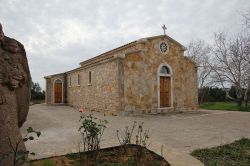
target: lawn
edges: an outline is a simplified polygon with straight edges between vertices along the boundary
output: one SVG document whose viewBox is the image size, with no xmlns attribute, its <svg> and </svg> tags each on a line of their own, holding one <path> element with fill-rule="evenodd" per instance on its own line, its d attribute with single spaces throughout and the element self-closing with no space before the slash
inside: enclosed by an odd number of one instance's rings
<svg viewBox="0 0 250 166">
<path fill-rule="evenodd" d="M 205 166 L 249 166 L 250 164 L 250 139 L 243 138 L 241 139 L 236 141 L 230 144 L 225 145 L 212 148 L 208 149 L 201 149 L 193 151 L 191 154 L 202 162 L 203 162 Z"/>
<path fill-rule="evenodd" d="M 225 110 L 234 111 L 238 111 L 242 110 L 243 112 L 243 109 L 238 106 L 237 103 L 231 102 L 210 102 L 208 103 L 204 103 L 200 105 L 200 108 L 204 109 L 215 110 Z M 249 102 L 249 107 L 248 107 L 249 109 L 247 110 L 250 110 L 250 104 Z"/>
<path fill-rule="evenodd" d="M 200 108 L 212 110 L 223 110 L 238 111 L 239 109 L 239 108 L 237 104 L 233 102 L 210 102 L 208 103 L 204 103 L 200 105 Z"/>
</svg>

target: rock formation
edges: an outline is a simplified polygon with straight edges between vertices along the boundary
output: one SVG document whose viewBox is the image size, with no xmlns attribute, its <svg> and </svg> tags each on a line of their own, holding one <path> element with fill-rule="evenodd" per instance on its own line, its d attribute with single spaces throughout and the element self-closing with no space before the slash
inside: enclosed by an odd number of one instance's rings
<svg viewBox="0 0 250 166">
<path fill-rule="evenodd" d="M 29 108 L 30 94 L 31 78 L 29 70 L 28 63 L 26 55 L 25 50 L 22 44 L 14 39 L 4 36 L 1 24 L 0 25 L 0 165 L 9 166 L 14 166 L 13 159 L 13 152 L 12 148 L 10 144 L 15 148 L 18 141 L 22 139 L 19 129 L 23 124 L 26 120 Z M 26 150 L 23 142 L 21 142 L 19 146 L 18 146 L 20 150 Z"/>
</svg>

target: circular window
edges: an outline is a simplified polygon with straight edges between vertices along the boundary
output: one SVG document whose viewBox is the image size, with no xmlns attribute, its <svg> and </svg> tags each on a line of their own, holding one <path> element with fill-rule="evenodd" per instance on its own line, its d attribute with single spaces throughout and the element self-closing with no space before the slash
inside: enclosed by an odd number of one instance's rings
<svg viewBox="0 0 250 166">
<path fill-rule="evenodd" d="M 160 48 L 161 53 L 166 54 L 167 54 L 169 50 L 169 46 L 168 45 L 165 41 L 161 41 L 159 45 L 159 50 Z"/>
</svg>

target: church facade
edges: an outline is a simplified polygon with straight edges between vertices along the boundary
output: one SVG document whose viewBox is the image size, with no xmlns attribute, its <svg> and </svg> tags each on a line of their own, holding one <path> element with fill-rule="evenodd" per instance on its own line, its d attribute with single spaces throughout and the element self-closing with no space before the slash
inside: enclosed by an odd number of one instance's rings
<svg viewBox="0 0 250 166">
<path fill-rule="evenodd" d="M 174 111 L 197 110 L 198 101 L 197 68 L 193 61 L 184 56 L 185 47 L 173 39 L 166 35 L 162 35 L 152 37 L 144 38 L 137 40 L 109 51 L 88 60 L 81 62 L 79 67 L 70 71 L 45 77 L 46 81 L 46 104 L 64 104 L 88 110 L 107 112 L 142 113 L 156 113 L 168 111 Z"/>
</svg>

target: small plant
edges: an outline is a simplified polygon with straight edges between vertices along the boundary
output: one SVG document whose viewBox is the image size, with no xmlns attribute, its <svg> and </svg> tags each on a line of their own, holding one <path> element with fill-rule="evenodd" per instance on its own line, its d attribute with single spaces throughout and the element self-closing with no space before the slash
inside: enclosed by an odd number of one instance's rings
<svg viewBox="0 0 250 166">
<path fill-rule="evenodd" d="M 135 136 L 135 141 L 134 145 L 135 144 L 140 146 L 138 147 L 135 155 L 134 157 L 133 160 L 134 161 L 132 165 L 138 165 L 135 163 L 139 163 L 143 155 L 144 151 L 142 147 L 143 146 L 145 147 L 149 145 L 147 142 L 148 142 L 149 138 L 149 130 L 144 130 L 143 127 L 143 121 L 142 123 L 138 125 L 137 132 L 137 133 Z M 134 140 L 133 137 L 133 133 L 137 125 L 137 123 L 135 120 L 134 122 L 131 128 L 130 129 L 127 125 L 125 128 L 124 133 L 122 137 L 119 134 L 119 130 L 117 130 L 117 137 L 120 144 L 124 146 L 124 153 L 126 150 L 126 145 L 131 144 L 133 144 L 133 142 L 132 140 Z M 128 162 L 128 165 L 130 165 L 130 162 Z"/>
<path fill-rule="evenodd" d="M 130 130 L 128 126 L 126 126 L 124 131 L 124 135 L 120 138 L 119 134 L 119 130 L 117 130 L 117 136 L 118 140 L 121 145 L 131 144 L 131 141 L 134 130 L 136 126 L 136 122 L 135 120 Z"/>
<path fill-rule="evenodd" d="M 78 130 L 81 133 L 84 145 L 84 151 L 88 150 L 98 150 L 100 147 L 100 141 L 106 127 L 107 122 L 108 124 L 107 120 L 99 120 L 91 115 L 81 115 L 81 117 L 80 119 L 81 125 Z"/>
<path fill-rule="evenodd" d="M 137 123 L 135 120 L 134 122 L 131 128 L 130 129 L 127 125 L 125 128 L 124 132 L 122 136 L 120 136 L 120 133 L 118 129 L 117 132 L 117 136 L 118 140 L 121 145 L 132 144 L 133 144 L 132 138 L 133 140 L 133 134 L 135 129 L 137 125 Z M 150 145 L 148 144 L 149 136 L 149 130 L 144 130 L 143 127 L 143 121 L 142 123 L 138 125 L 137 132 L 137 134 L 135 136 L 135 142 L 134 144 L 146 147 L 146 146 Z"/>
<path fill-rule="evenodd" d="M 94 162 L 96 166 L 98 162 L 98 151 L 100 148 L 100 144 L 101 138 L 103 134 L 106 127 L 107 122 L 108 124 L 107 120 L 101 120 L 94 117 L 90 114 L 91 115 L 86 115 L 82 114 L 80 118 L 81 125 L 78 130 L 81 133 L 83 141 L 83 150 L 86 151 L 95 151 L 93 157 L 90 158 L 94 159 Z M 87 155 L 82 157 L 81 152 L 80 143 L 79 145 L 79 153 L 80 165 L 87 164 L 88 166 L 88 159 Z"/>
<path fill-rule="evenodd" d="M 136 144 L 139 145 L 143 146 L 145 147 L 149 145 L 150 144 L 147 144 L 148 139 L 149 141 L 149 130 L 143 130 L 143 121 L 138 127 L 138 131 L 136 137 Z"/>
<path fill-rule="evenodd" d="M 9 156 L 13 155 L 13 166 L 16 166 L 24 164 L 28 159 L 28 155 L 35 155 L 35 153 L 33 152 L 28 152 L 30 151 L 20 149 L 20 145 L 22 142 L 26 142 L 30 140 L 34 140 L 34 135 L 37 135 L 35 136 L 40 137 L 41 133 L 42 132 L 36 131 L 31 127 L 30 126 L 27 130 L 27 134 L 22 138 L 18 140 L 15 144 L 13 144 L 10 137 L 7 137 L 10 146 L 12 150 L 10 153 L 4 155 L 2 156 L 4 157 L 0 158 L 0 162 L 1 164 L 1 160 L 5 160 L 4 159 L 9 157 Z"/>
</svg>

